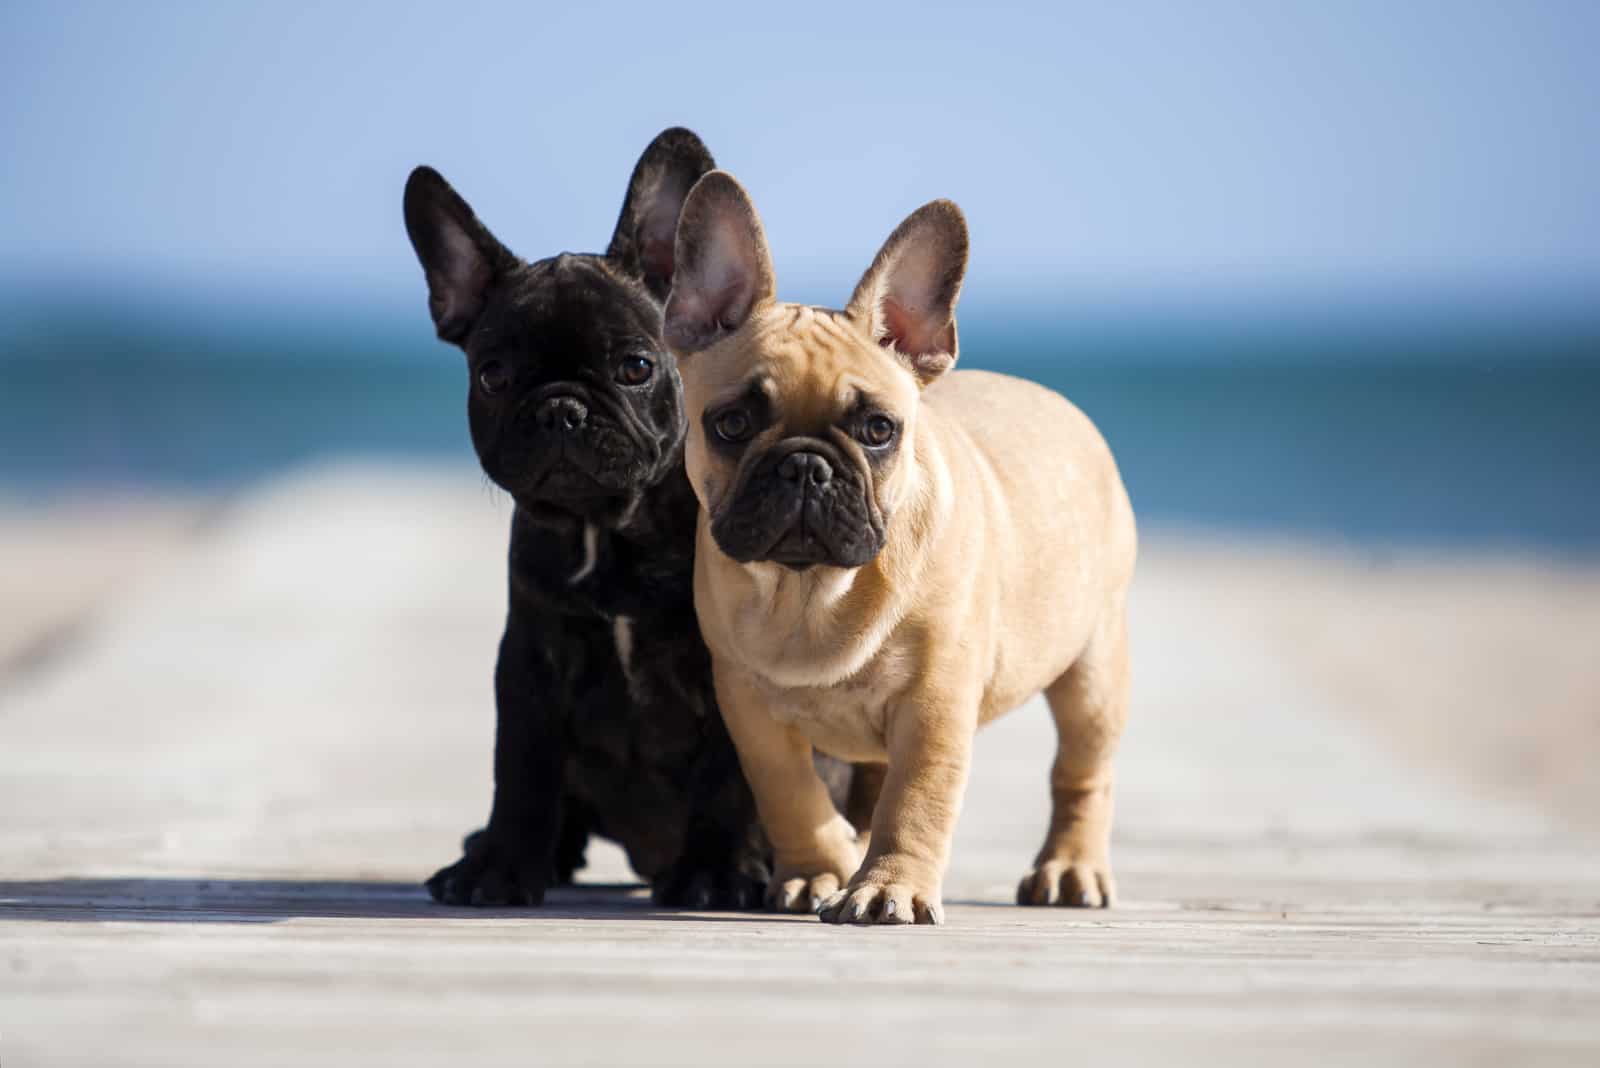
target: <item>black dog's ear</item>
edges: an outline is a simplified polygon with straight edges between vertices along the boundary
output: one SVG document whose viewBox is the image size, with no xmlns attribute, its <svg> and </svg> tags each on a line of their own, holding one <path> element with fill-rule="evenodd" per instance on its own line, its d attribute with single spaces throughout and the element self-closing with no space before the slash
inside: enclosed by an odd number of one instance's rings
<svg viewBox="0 0 1600 1068">
<path fill-rule="evenodd" d="M 961 210 L 950 200 L 935 200 L 918 209 L 900 224 L 886 241 L 854 291 L 846 312 L 879 344 L 888 349 L 909 368 L 923 386 L 929 384 L 955 364 L 958 354 L 958 336 L 954 311 L 968 259 L 968 231 Z"/>
<path fill-rule="evenodd" d="M 460 345 L 482 311 L 490 284 L 516 260 L 477 219 L 470 207 L 434 169 L 418 166 L 406 182 L 403 203 L 405 225 L 412 245 L 424 270 L 429 292 L 429 307 L 439 338 Z"/>
<path fill-rule="evenodd" d="M 775 297 L 775 278 L 762 225 L 748 194 L 732 176 L 722 171 L 711 171 L 695 185 L 684 206 L 676 238 L 676 274 L 665 311 L 664 335 L 670 347 L 680 354 L 700 351 L 743 326 L 755 310 Z"/>
<path fill-rule="evenodd" d="M 618 260 L 627 272 L 640 279 L 658 300 L 665 300 L 672 283 L 675 233 L 683 203 L 697 180 L 716 166 L 711 155 L 698 136 L 683 127 L 665 129 L 648 145 L 635 167 L 607 255 Z"/>
</svg>

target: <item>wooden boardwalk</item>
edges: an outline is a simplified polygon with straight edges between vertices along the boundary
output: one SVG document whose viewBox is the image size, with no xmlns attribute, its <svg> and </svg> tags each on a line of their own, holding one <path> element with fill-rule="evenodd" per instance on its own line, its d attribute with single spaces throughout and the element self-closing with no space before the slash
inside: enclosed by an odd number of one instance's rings
<svg viewBox="0 0 1600 1068">
<path fill-rule="evenodd" d="M 1374 687 L 1314 654 L 1357 576 L 1174 539 L 1151 539 L 1135 595 L 1136 697 L 1121 767 L 1116 863 L 1125 903 L 1113 911 L 1021 910 L 1008 902 L 1044 828 L 1051 726 L 1041 705 L 1021 709 L 983 734 L 947 889 L 950 925 L 937 929 L 835 929 L 808 918 L 654 912 L 612 848 L 591 849 L 590 887 L 561 891 L 539 912 L 446 910 L 430 904 L 418 885 L 486 811 L 491 730 L 489 680 L 500 610 L 505 509 L 468 473 L 342 467 L 295 478 L 235 502 L 50 648 L 0 680 L 0 1065 L 119 1064 L 979 1064 L 997 1057 L 1035 1063 L 1600 1064 L 1600 847 L 1572 827 L 1573 784 L 1553 803 L 1538 791 L 1472 785 L 1477 759 L 1449 759 L 1458 738 L 1386 730 Z M 1403 584 L 1408 571 L 1361 601 L 1376 634 L 1368 657 L 1374 677 L 1414 670 L 1382 591 Z M 1574 675 L 1562 692 L 1593 693 L 1594 675 Z M 1600 606 L 1587 597 L 1561 610 L 1587 620 Z"/>
</svg>

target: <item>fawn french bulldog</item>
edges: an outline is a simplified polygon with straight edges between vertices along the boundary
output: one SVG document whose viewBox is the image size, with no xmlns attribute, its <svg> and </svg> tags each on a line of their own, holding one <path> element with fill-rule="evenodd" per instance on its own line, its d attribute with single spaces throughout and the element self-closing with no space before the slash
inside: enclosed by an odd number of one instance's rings
<svg viewBox="0 0 1600 1068">
<path fill-rule="evenodd" d="M 684 205 L 676 238 L 676 273 L 665 313 L 664 337 L 678 359 L 689 423 L 685 464 L 700 506 L 694 578 L 695 605 L 712 658 L 716 695 L 776 854 L 766 903 L 782 911 L 817 909 L 831 923 L 941 923 L 942 883 L 978 728 L 1043 690 L 1060 738 L 1050 778 L 1053 810 L 1045 842 L 1017 890 L 1019 904 L 1107 906 L 1115 895 L 1109 858 L 1114 750 L 1125 721 L 1129 674 L 1124 608 L 1137 548 L 1132 510 L 1109 449 L 1089 420 L 1061 396 L 1026 381 L 988 373 L 951 371 L 958 353 L 955 307 L 969 250 L 965 221 L 954 203 L 936 200 L 913 213 L 887 239 L 842 312 L 779 302 L 764 230 L 748 195 L 731 176 L 715 170 L 699 180 Z M 814 748 L 851 762 L 887 764 L 868 834 L 859 834 L 837 811 L 812 765 Z"/>
</svg>

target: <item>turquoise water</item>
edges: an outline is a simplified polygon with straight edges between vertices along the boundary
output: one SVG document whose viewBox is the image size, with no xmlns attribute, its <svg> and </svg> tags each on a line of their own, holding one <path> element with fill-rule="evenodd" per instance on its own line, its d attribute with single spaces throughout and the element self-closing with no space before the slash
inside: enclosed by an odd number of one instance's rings
<svg viewBox="0 0 1600 1068">
<path fill-rule="evenodd" d="M 1600 334 L 1509 332 L 1451 340 L 1379 331 L 1348 338 L 1283 323 L 1242 338 L 1200 328 L 1180 332 L 1128 323 L 1098 334 L 967 328 L 963 364 L 1023 374 L 1064 392 L 1095 419 L 1112 444 L 1142 519 L 1402 543 L 1521 544 L 1587 552 L 1600 547 Z M 471 461 L 464 411 L 466 376 L 454 352 L 409 331 L 288 333 L 266 326 L 246 331 L 113 319 L 75 322 L 9 339 L 0 362 L 0 494 L 37 496 L 96 487 L 231 489 L 319 457 L 352 454 Z"/>
</svg>

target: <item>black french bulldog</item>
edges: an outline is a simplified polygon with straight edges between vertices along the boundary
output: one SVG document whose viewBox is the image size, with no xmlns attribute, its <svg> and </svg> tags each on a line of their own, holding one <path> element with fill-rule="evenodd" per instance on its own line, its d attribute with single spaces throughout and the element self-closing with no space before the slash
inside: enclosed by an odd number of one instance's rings
<svg viewBox="0 0 1600 1068">
<path fill-rule="evenodd" d="M 683 469 L 685 423 L 678 370 L 661 340 L 662 307 L 671 284 L 677 216 L 690 189 L 715 164 L 702 142 L 687 129 L 660 133 L 636 164 L 611 244 L 604 255 L 567 254 L 525 263 L 497 241 L 438 173 L 421 166 L 410 175 L 404 194 L 405 226 L 425 272 L 437 336 L 460 347 L 468 358 L 470 435 L 485 473 L 515 499 L 509 558 L 509 611 L 496 669 L 495 793 L 487 826 L 464 841 L 464 856 L 426 882 L 434 900 L 453 905 L 539 905 L 548 886 L 570 882 L 592 833 L 618 841 L 660 905 L 695 907 L 757 907 L 769 874 L 767 845 L 715 701 L 709 659 L 694 614 L 691 584 L 697 504 Z"/>
</svg>

